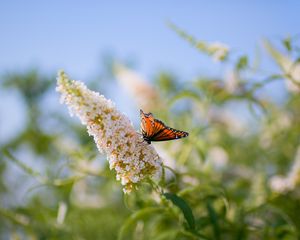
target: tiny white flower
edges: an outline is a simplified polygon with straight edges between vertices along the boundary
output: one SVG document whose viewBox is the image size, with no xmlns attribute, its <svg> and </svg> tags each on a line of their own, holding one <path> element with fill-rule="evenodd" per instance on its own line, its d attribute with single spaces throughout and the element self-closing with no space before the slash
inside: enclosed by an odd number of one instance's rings
<svg viewBox="0 0 300 240">
<path fill-rule="evenodd" d="M 300 147 L 299 147 L 296 154 L 295 159 L 291 168 L 290 172 L 288 174 L 287 179 L 290 183 L 293 188 L 300 185 Z"/>
<path fill-rule="evenodd" d="M 57 223 L 58 225 L 62 225 L 64 222 L 67 211 L 67 207 L 68 208 L 66 203 L 64 202 L 60 202 L 59 204 L 57 216 Z"/>
<path fill-rule="evenodd" d="M 293 93 L 299 93 L 300 91 L 300 64 L 299 62 L 295 62 L 291 57 L 284 54 L 277 50 L 270 42 L 266 41 L 264 43 L 266 48 L 271 55 L 279 66 L 282 69 L 283 73 L 287 75 L 285 78 L 285 82 L 287 90 Z"/>
<path fill-rule="evenodd" d="M 146 111 L 150 111 L 155 108 L 162 104 L 162 100 L 153 86 L 150 84 L 141 76 L 136 72 L 131 70 L 124 66 L 120 64 L 115 64 L 114 69 L 114 73 L 117 79 L 120 84 L 134 99 L 140 108 Z"/>
<path fill-rule="evenodd" d="M 270 180 L 270 186 L 273 191 L 283 193 L 293 190 L 298 186 L 300 185 L 300 147 L 299 147 L 296 153 L 295 159 L 290 171 L 286 177 L 280 176 L 273 176 Z"/>
<path fill-rule="evenodd" d="M 228 153 L 225 150 L 225 149 L 219 146 L 215 146 L 210 149 L 209 150 L 207 156 L 206 167 L 211 167 L 214 169 L 219 171 L 224 169 L 227 166 L 229 159 Z"/>
<path fill-rule="evenodd" d="M 133 127 L 129 119 L 117 110 L 113 102 L 96 92 L 89 90 L 82 82 L 71 80 L 68 77 L 63 71 L 60 71 L 57 80 L 57 91 L 61 93 L 61 102 L 65 103 L 69 108 L 70 113 L 76 115 L 87 128 L 89 135 L 93 136 L 95 142 L 100 152 L 104 151 L 108 156 L 110 168 L 116 171 L 116 177 L 124 187 L 124 192 L 129 193 L 137 183 L 148 177 L 159 177 L 162 171 L 162 162 L 155 150 L 152 146 L 143 141 Z"/>
<path fill-rule="evenodd" d="M 213 43 L 212 43 L 207 46 L 207 50 L 209 54 L 213 57 L 214 61 L 221 61 L 225 60 L 229 53 L 229 47 L 225 44 L 219 42 L 215 42 Z"/>
<path fill-rule="evenodd" d="M 232 70 L 226 74 L 225 79 L 225 88 L 228 92 L 233 94 L 234 93 L 238 91 L 240 86 L 240 77 L 238 72 L 233 70 Z"/>
<path fill-rule="evenodd" d="M 274 176 L 270 179 L 269 183 L 270 187 L 274 192 L 283 193 L 287 192 L 288 191 L 292 188 L 290 184 L 285 177 L 281 176 Z"/>
</svg>

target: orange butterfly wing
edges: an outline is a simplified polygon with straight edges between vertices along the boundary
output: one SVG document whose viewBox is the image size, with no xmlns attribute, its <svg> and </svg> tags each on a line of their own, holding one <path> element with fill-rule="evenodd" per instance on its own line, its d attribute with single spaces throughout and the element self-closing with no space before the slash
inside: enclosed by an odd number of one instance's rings
<svg viewBox="0 0 300 240">
<path fill-rule="evenodd" d="M 187 137 L 189 134 L 186 132 L 174 129 L 167 126 L 161 121 L 157 119 L 155 119 L 151 113 L 145 113 L 141 110 L 140 109 L 141 119 L 141 128 L 144 140 L 148 142 L 149 143 L 151 143 L 151 141 L 165 141 L 183 138 L 183 137 Z"/>
<path fill-rule="evenodd" d="M 152 136 L 154 131 L 153 127 L 154 123 L 154 118 L 152 114 L 150 113 L 147 114 L 140 110 L 141 120 L 141 129 L 143 136 L 147 136 L 148 137 Z"/>
</svg>

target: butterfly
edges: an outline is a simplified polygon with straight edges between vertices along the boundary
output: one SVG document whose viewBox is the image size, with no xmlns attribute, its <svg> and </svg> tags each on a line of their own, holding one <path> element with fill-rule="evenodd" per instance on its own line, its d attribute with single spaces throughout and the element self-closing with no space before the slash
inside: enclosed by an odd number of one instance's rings
<svg viewBox="0 0 300 240">
<path fill-rule="evenodd" d="M 189 133 L 183 131 L 177 130 L 167 126 L 161 121 L 153 117 L 152 113 L 145 113 L 141 110 L 140 109 L 141 123 L 141 130 L 143 138 L 149 145 L 153 141 L 165 141 L 178 139 L 189 136 Z"/>
</svg>

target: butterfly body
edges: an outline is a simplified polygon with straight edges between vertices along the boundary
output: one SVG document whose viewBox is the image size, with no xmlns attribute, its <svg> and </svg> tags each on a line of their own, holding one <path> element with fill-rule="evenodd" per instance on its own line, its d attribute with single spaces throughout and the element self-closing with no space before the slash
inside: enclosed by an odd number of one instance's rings
<svg viewBox="0 0 300 240">
<path fill-rule="evenodd" d="M 163 122 L 153 117 L 152 113 L 145 113 L 141 110 L 140 109 L 141 121 L 141 130 L 143 138 L 149 145 L 153 141 L 165 141 L 179 139 L 187 136 L 190 135 L 186 132 L 174 129 L 165 125 Z"/>
</svg>

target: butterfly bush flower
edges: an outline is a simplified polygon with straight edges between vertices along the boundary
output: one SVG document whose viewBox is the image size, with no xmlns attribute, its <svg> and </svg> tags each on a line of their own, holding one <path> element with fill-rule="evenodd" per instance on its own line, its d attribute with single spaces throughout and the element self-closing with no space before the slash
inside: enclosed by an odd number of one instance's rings
<svg viewBox="0 0 300 240">
<path fill-rule="evenodd" d="M 110 168 L 116 170 L 116 177 L 124 187 L 124 192 L 128 193 L 142 180 L 149 177 L 159 177 L 162 171 L 162 164 L 161 160 L 153 147 L 142 140 L 138 134 L 134 129 L 129 119 L 117 110 L 113 102 L 96 92 L 89 90 L 82 82 L 71 80 L 68 77 L 63 71 L 60 71 L 57 79 L 57 91 L 61 93 L 61 102 L 67 104 L 71 115 L 76 115 L 80 119 L 82 124 L 86 125 L 89 135 L 93 136 L 95 142 L 99 151 L 107 153 Z"/>
<path fill-rule="evenodd" d="M 211 54 L 212 57 L 214 61 L 219 62 L 217 61 L 222 61 L 226 59 L 229 53 L 229 47 L 225 44 L 218 42 L 214 42 L 212 43 L 211 43 L 207 46 L 207 50 L 209 54 Z"/>
<path fill-rule="evenodd" d="M 282 53 L 275 48 L 269 41 L 265 41 L 264 43 L 267 50 L 274 59 L 275 61 L 279 66 L 285 75 L 285 82 L 287 90 L 293 93 L 299 93 L 300 91 L 300 63 L 297 61 L 292 60 L 290 57 Z"/>
<path fill-rule="evenodd" d="M 206 118 L 211 124 L 215 124 L 223 126 L 228 132 L 231 135 L 237 137 L 244 133 L 247 128 L 246 123 L 233 112 L 228 110 L 220 109 L 211 107 L 209 110 L 206 114 Z"/>
<path fill-rule="evenodd" d="M 207 158 L 205 162 L 205 168 L 209 169 L 211 168 L 217 171 L 221 171 L 226 168 L 227 164 L 228 164 L 229 158 L 228 154 L 225 149 L 219 146 L 213 146 L 213 147 L 209 149 L 207 154 Z"/>
<path fill-rule="evenodd" d="M 276 113 L 274 120 L 271 124 L 267 120 L 264 124 L 261 135 L 260 136 L 260 140 L 259 142 L 262 147 L 266 149 L 272 146 L 272 144 L 277 135 L 289 128 L 293 123 L 291 114 L 285 111 L 284 112 L 280 112 Z"/>
<path fill-rule="evenodd" d="M 277 175 L 272 177 L 269 184 L 272 190 L 276 192 L 283 193 L 294 190 L 295 189 L 300 186 L 300 147 L 298 147 L 296 154 L 295 159 L 289 172 L 286 177 Z"/>
<path fill-rule="evenodd" d="M 175 25 L 171 23 L 168 23 L 169 27 L 175 31 L 176 33 L 195 47 L 200 51 L 211 56 L 215 62 L 224 61 L 228 56 L 230 51 L 228 45 L 224 44 L 225 43 L 217 42 L 207 43 L 204 41 L 199 41 L 192 36 L 187 33 L 179 28 Z"/>
<path fill-rule="evenodd" d="M 241 82 L 239 74 L 236 70 L 230 70 L 225 76 L 225 90 L 229 92 L 230 94 L 234 94 L 240 90 L 241 86 Z"/>
<path fill-rule="evenodd" d="M 117 79 L 120 84 L 134 99 L 138 104 L 140 108 L 146 111 L 150 111 L 155 108 L 157 109 L 157 107 L 162 105 L 162 100 L 155 89 L 137 73 L 120 64 L 115 64 L 114 69 L 114 73 Z"/>
</svg>

